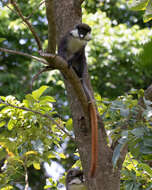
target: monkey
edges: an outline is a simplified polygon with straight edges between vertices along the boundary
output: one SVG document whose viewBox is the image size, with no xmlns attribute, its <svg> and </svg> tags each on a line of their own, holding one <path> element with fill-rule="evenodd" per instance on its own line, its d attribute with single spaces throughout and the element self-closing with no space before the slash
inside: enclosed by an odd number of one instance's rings
<svg viewBox="0 0 152 190">
<path fill-rule="evenodd" d="M 83 79 L 84 77 L 84 72 L 86 67 L 85 46 L 86 46 L 88 41 L 91 40 L 91 27 L 86 24 L 83 23 L 76 25 L 72 30 L 68 31 L 64 37 L 61 40 L 59 44 L 58 51 L 59 56 L 66 60 L 68 64 L 68 68 L 72 67 L 81 81 L 82 85 L 83 88 L 85 92 L 89 102 L 89 108 L 91 124 L 92 136 L 91 161 L 91 165 L 89 175 L 90 177 L 94 177 L 97 165 L 98 149 L 98 130 L 96 108 L 92 96 L 89 91 Z"/>
<path fill-rule="evenodd" d="M 80 79 L 81 79 L 83 74 L 84 68 L 86 63 L 85 59 L 85 55 L 84 50 L 85 52 L 85 47 L 87 43 L 91 38 L 91 33 L 90 35 L 91 29 L 87 24 L 78 24 L 80 25 L 76 25 L 75 28 L 68 32 L 67 33 L 61 40 L 59 44 L 58 53 L 61 57 L 62 57 L 68 62 L 68 66 L 70 69 L 71 65 Z"/>
<path fill-rule="evenodd" d="M 76 168 L 74 168 L 70 169 L 67 173 L 66 178 L 66 190 L 86 190 L 86 187 L 84 182 L 85 182 L 84 176 L 82 171 L 81 170 Z"/>
</svg>

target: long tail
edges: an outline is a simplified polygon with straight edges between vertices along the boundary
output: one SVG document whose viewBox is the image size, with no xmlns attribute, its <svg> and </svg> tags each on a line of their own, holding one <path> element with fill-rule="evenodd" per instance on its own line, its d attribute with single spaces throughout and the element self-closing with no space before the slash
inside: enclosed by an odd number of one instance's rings
<svg viewBox="0 0 152 190">
<path fill-rule="evenodd" d="M 94 177 L 96 171 L 98 156 L 98 123 L 97 119 L 96 108 L 93 102 L 91 102 L 89 106 L 89 107 L 91 122 L 92 138 L 91 136 L 92 141 L 91 160 L 91 166 L 89 174 L 90 177 Z"/>
</svg>

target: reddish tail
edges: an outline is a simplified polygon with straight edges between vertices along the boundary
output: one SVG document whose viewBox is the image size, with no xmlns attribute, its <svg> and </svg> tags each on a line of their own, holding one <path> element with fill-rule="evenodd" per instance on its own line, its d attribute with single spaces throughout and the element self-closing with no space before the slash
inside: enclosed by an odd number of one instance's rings
<svg viewBox="0 0 152 190">
<path fill-rule="evenodd" d="M 95 105 L 91 102 L 89 106 L 89 107 L 91 122 L 92 138 L 91 136 L 92 142 L 92 148 L 91 152 L 92 150 L 91 157 L 91 166 L 89 174 L 90 177 L 94 177 L 96 170 L 97 165 L 98 153 L 98 124 L 96 110 Z"/>
</svg>

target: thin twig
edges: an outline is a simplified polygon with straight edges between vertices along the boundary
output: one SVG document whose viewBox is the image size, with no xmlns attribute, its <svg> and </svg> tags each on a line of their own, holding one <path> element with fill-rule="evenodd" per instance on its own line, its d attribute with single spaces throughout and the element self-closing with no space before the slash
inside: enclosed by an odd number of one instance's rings
<svg viewBox="0 0 152 190">
<path fill-rule="evenodd" d="M 26 19 L 30 19 L 35 11 L 36 10 L 42 5 L 43 5 L 44 2 L 45 4 L 45 0 L 41 2 L 40 1 L 39 5 L 35 6 L 34 9 L 31 14 L 27 17 L 26 18 Z"/>
<path fill-rule="evenodd" d="M 53 122 L 51 123 L 54 123 L 57 127 L 57 128 L 63 132 L 68 136 L 74 141 L 75 141 L 73 137 L 61 126 L 50 116 L 47 114 L 43 114 L 40 112 L 34 110 L 28 109 L 30 108 L 23 107 L 15 106 L 9 103 L 5 102 L 4 101 L 0 99 L 0 103 L 4 104 L 11 107 L 23 110 L 30 112 L 32 112 L 41 116 L 47 118 Z"/>
<path fill-rule="evenodd" d="M 34 81 L 38 78 L 41 73 L 52 70 L 51 68 L 47 67 L 44 68 L 37 73 L 32 79 L 32 80 L 30 87 L 31 91 L 33 86 Z"/>
<path fill-rule="evenodd" d="M 5 4 L 3 5 L 6 6 L 9 10 L 13 12 L 17 15 L 16 11 L 14 10 L 10 7 L 9 8 L 8 1 L 6 4 L 3 0 L 1 1 Z"/>
<path fill-rule="evenodd" d="M 28 19 L 25 18 L 27 17 L 24 17 L 20 9 L 17 5 L 15 1 L 16 0 L 10 0 L 10 2 L 18 14 L 24 22 L 24 24 L 25 22 L 32 33 L 37 43 L 39 51 L 40 50 L 42 50 L 42 47 L 40 39 L 34 29 L 32 25 L 28 20 Z"/>
<path fill-rule="evenodd" d="M 24 169 L 25 171 L 25 186 L 24 190 L 28 190 L 29 186 L 28 177 L 27 164 L 27 157 L 25 157 Z"/>
<path fill-rule="evenodd" d="M 6 52 L 7 53 L 21 55 L 26 57 L 31 58 L 43 63 L 43 64 L 48 65 L 50 64 L 45 60 L 45 59 L 37 57 L 38 56 L 33 56 L 27 53 L 24 53 L 22 52 L 9 49 L 3 48 L 0 47 L 0 51 L 2 52 Z"/>
</svg>

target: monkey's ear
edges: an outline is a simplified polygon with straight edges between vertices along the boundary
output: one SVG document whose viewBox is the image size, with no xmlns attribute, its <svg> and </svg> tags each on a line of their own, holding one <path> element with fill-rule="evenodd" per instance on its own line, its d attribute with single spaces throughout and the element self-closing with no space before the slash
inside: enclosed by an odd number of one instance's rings
<svg viewBox="0 0 152 190">
<path fill-rule="evenodd" d="M 79 36 L 78 29 L 74 29 L 70 31 L 70 33 L 73 37 L 78 38 L 79 38 Z"/>
</svg>

